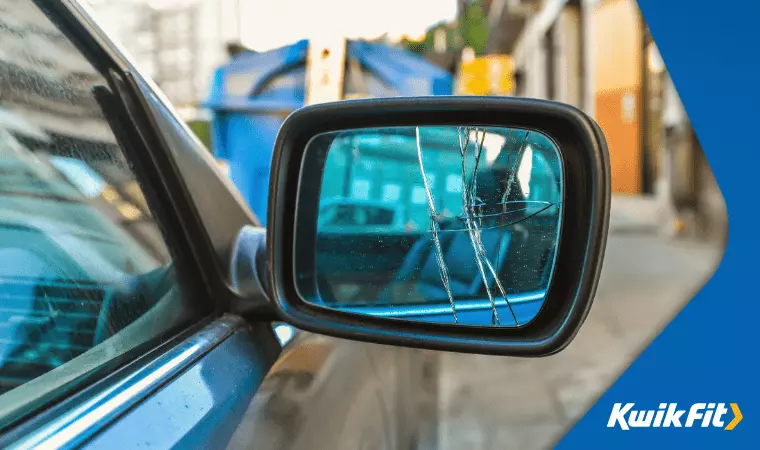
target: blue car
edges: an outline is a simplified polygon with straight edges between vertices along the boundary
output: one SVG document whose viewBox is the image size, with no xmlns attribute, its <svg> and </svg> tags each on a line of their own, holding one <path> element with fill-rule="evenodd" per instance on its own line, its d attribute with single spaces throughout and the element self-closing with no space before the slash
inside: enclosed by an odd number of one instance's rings
<svg viewBox="0 0 760 450">
<path fill-rule="evenodd" d="M 564 105 L 529 100 L 436 98 L 350 101 L 301 109 L 287 119 L 275 144 L 267 230 L 159 92 L 74 0 L 0 0 L 0 448 L 79 448 L 428 449 L 436 444 L 437 350 L 538 357 L 562 350 L 577 332 L 591 306 L 601 266 L 609 212 L 609 165 L 605 140 L 595 123 L 582 113 Z M 491 187 L 463 196 L 469 233 L 449 234 L 432 220 L 410 231 L 396 215 L 357 232 L 363 243 L 344 237 L 341 244 L 320 239 L 319 224 L 338 224 L 318 205 L 331 131 L 386 127 L 389 134 L 430 125 L 459 128 L 486 124 L 498 128 L 536 131 L 557 158 L 551 177 L 533 177 L 533 183 L 551 183 L 553 189 L 530 188 L 539 199 L 492 194 L 501 210 L 525 211 L 535 203 L 554 208 L 554 213 L 508 224 L 496 234 L 485 230 L 488 214 L 480 205 Z M 348 282 L 364 286 L 348 301 L 326 289 L 331 285 L 345 291 Z M 433 217 L 434 202 L 414 202 L 418 216 Z M 411 238 L 384 246 L 387 232 L 377 226 Z M 396 262 L 380 268 L 348 271 L 382 259 Z M 519 236 L 522 248 L 513 243 L 501 247 L 504 236 Z M 503 183 L 514 181 L 508 161 Z M 354 204 L 343 198 L 332 205 Z"/>
</svg>

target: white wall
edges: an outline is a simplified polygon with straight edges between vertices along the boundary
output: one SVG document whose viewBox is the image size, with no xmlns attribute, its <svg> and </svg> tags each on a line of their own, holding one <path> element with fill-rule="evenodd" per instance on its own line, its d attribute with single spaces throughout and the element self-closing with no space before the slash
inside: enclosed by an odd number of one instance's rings
<svg viewBox="0 0 760 450">
<path fill-rule="evenodd" d="M 197 76 L 199 90 L 206 98 L 210 89 L 211 77 L 214 69 L 229 60 L 226 51 L 226 43 L 234 41 L 241 41 L 245 42 L 244 37 L 239 35 L 245 33 L 245 24 L 241 22 L 241 12 L 250 1 L 240 0 L 202 0 L 202 5 L 198 27 L 199 41 L 204 44 L 200 47 L 198 72 Z"/>
<path fill-rule="evenodd" d="M 192 41 L 187 43 L 187 49 L 195 52 L 196 65 L 192 74 L 195 94 L 190 103 L 200 103 L 208 97 L 214 69 L 227 61 L 226 46 L 228 42 L 241 40 L 239 34 L 246 27 L 240 21 L 243 0 L 91 0 L 91 6 L 104 30 L 124 46 L 134 59 L 138 67 L 152 78 L 158 78 L 154 61 L 155 42 L 149 32 L 140 33 L 140 17 L 147 14 L 146 9 L 150 6 L 161 8 L 198 8 L 196 27 Z M 166 91 L 168 98 L 180 109 L 186 106 L 183 98 L 175 98 Z"/>
<path fill-rule="evenodd" d="M 582 105 L 581 90 L 583 82 L 580 69 L 581 59 L 581 31 L 579 27 L 581 18 L 579 11 L 572 8 L 565 8 L 559 16 L 555 26 L 556 75 L 554 82 L 558 100 L 580 108 Z"/>
</svg>

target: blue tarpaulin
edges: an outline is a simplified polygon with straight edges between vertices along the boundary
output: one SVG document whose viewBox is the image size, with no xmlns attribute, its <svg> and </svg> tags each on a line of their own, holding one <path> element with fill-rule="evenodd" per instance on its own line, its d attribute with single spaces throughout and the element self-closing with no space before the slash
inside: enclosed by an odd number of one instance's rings
<svg viewBox="0 0 760 450">
<path fill-rule="evenodd" d="M 304 105 L 308 40 L 302 40 L 292 45 L 262 53 L 243 53 L 215 71 L 210 97 L 204 106 L 214 112 L 211 127 L 212 148 L 216 157 L 228 161 L 232 181 L 265 226 L 270 164 L 274 141 L 280 125 L 288 114 Z M 347 41 L 346 59 L 359 64 L 348 64 L 345 74 L 344 96 L 378 97 L 401 96 L 450 95 L 453 91 L 453 82 L 451 74 L 412 53 L 383 44 L 358 41 Z"/>
</svg>

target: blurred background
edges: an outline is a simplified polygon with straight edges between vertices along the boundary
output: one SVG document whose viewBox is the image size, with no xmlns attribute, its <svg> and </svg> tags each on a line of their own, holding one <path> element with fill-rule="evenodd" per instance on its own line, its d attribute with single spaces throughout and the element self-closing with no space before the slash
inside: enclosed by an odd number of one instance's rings
<svg viewBox="0 0 760 450">
<path fill-rule="evenodd" d="M 597 120 L 607 137 L 611 155 L 613 197 L 610 234 L 601 282 L 590 317 L 574 342 L 563 353 L 543 359 L 521 359 L 436 353 L 439 422 L 432 441 L 443 449 L 545 448 L 557 442 L 713 274 L 722 257 L 727 231 L 725 204 L 665 66 L 634 0 L 300 0 L 89 0 L 103 27 L 125 46 L 138 65 L 153 78 L 192 129 L 225 168 L 259 218 L 265 215 L 269 162 L 276 129 L 287 114 L 307 103 L 351 98 L 405 95 L 491 95 L 542 98 L 565 102 L 582 109 Z"/>
</svg>

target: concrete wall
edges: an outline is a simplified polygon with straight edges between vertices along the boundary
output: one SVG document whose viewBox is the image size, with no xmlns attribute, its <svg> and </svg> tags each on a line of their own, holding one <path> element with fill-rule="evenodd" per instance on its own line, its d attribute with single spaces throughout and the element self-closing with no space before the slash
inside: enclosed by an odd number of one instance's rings
<svg viewBox="0 0 760 450">
<path fill-rule="evenodd" d="M 727 240 L 728 226 L 726 204 L 716 180 L 692 127 L 684 107 L 670 78 L 666 76 L 664 90 L 662 127 L 664 147 L 661 162 L 665 173 L 662 179 L 660 188 L 672 203 L 676 213 L 679 217 L 686 234 L 705 240 Z"/>
<path fill-rule="evenodd" d="M 593 68 L 591 55 L 582 49 L 593 39 L 592 27 L 587 26 L 582 29 L 578 26 L 583 22 L 589 24 L 588 4 L 593 6 L 595 0 L 585 1 L 582 9 L 567 6 L 567 0 L 547 0 L 539 13 L 528 18 L 523 32 L 517 39 L 513 56 L 517 67 L 524 72 L 525 87 L 524 96 L 535 98 L 547 98 L 549 91 L 547 85 L 545 36 L 549 33 L 553 36 L 554 46 L 554 100 L 570 104 L 583 109 L 593 116 L 594 107 L 593 100 Z"/>
<path fill-rule="evenodd" d="M 642 213 L 644 204 L 664 231 L 676 230 L 680 222 L 691 234 L 723 236 L 727 227 L 724 201 L 696 140 L 692 138 L 690 123 L 676 92 L 659 61 L 649 68 L 650 80 L 650 133 L 649 146 L 656 146 L 649 153 L 656 160 L 649 163 L 657 168 L 653 196 L 641 196 L 642 165 L 641 100 L 643 78 L 642 74 L 644 53 L 642 47 L 644 29 L 635 0 L 582 0 L 580 10 L 561 0 L 547 0 L 540 11 L 528 18 L 522 34 L 518 37 L 513 55 L 517 67 L 523 71 L 525 83 L 523 93 L 527 97 L 547 98 L 546 60 L 544 39 L 549 31 L 553 36 L 555 56 L 554 99 L 581 107 L 599 122 L 604 131 L 610 146 L 614 193 L 619 203 L 624 200 L 622 196 L 632 196 L 623 202 L 633 214 Z"/>
<path fill-rule="evenodd" d="M 555 41 L 555 63 L 557 68 L 554 82 L 558 100 L 582 108 L 584 100 L 582 94 L 583 89 L 582 66 L 582 41 L 583 37 L 580 26 L 581 22 L 581 11 L 576 8 L 564 8 L 560 14 L 554 27 Z"/>
</svg>

